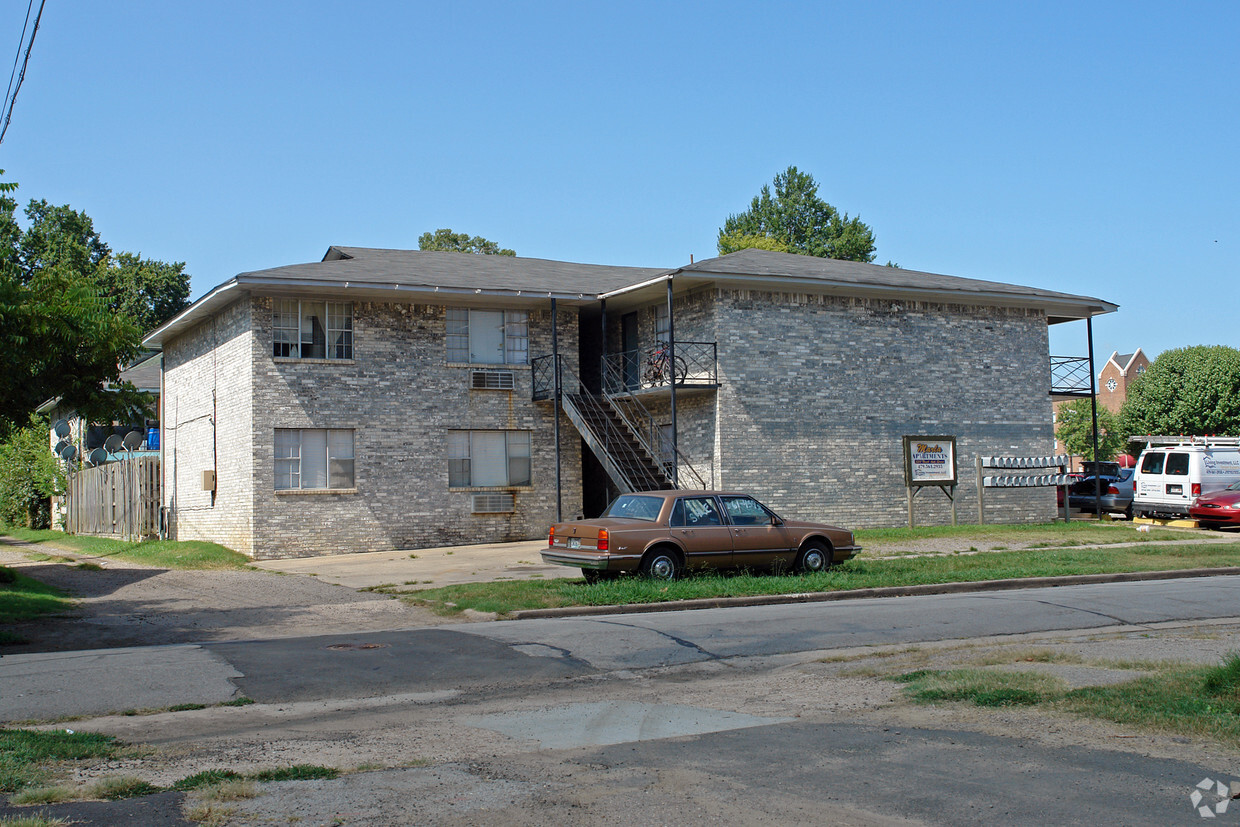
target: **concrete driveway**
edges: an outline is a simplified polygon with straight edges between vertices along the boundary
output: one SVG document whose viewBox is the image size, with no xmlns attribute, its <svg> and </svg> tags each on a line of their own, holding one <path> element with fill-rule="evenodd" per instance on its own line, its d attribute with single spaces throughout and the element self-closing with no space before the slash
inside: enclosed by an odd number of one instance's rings
<svg viewBox="0 0 1240 827">
<path fill-rule="evenodd" d="M 255 567 L 276 572 L 314 576 L 323 582 L 359 589 L 388 584 L 427 588 L 466 583 L 529 579 L 580 577 L 580 569 L 544 564 L 539 553 L 547 541 L 541 540 L 408 550 L 334 555 L 315 557 L 254 561 Z"/>
</svg>

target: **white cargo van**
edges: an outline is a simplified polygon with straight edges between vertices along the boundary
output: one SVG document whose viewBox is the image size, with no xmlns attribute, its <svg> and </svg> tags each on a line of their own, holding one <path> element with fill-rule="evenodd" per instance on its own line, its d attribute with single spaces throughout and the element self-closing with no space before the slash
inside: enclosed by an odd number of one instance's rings
<svg viewBox="0 0 1240 827">
<path fill-rule="evenodd" d="M 1189 508 L 1199 496 L 1217 491 L 1240 479 L 1240 439 L 1227 437 L 1139 437 L 1133 439 L 1147 441 L 1147 447 L 1141 454 L 1136 467 L 1133 509 L 1134 516 L 1187 517 Z"/>
</svg>

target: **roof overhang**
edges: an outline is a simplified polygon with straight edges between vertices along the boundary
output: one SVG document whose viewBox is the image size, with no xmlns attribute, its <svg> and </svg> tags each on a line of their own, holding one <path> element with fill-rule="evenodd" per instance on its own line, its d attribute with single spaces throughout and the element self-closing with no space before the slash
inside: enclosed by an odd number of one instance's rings
<svg viewBox="0 0 1240 827">
<path fill-rule="evenodd" d="M 681 294 L 705 286 L 715 285 L 727 288 L 885 299 L 934 302 L 939 303 L 1038 309 L 1046 312 L 1048 325 L 1074 321 L 1117 311 L 1119 305 L 1096 298 L 1063 294 L 1038 295 L 981 290 L 921 289 L 905 286 L 867 285 L 819 278 L 694 272 L 681 270 L 668 273 L 642 283 L 601 294 L 598 298 L 607 300 L 609 309 L 623 310 L 655 301 L 666 294 L 668 279 L 673 280 L 673 294 Z"/>
</svg>

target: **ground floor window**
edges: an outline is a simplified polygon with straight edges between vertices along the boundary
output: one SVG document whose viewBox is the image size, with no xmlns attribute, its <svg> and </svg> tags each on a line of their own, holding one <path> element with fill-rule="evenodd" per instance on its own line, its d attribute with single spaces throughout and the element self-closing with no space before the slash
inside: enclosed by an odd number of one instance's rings
<svg viewBox="0 0 1240 827">
<path fill-rule="evenodd" d="M 275 429 L 275 490 L 351 489 L 355 487 L 354 462 L 354 431 L 350 429 Z"/>
<path fill-rule="evenodd" d="M 499 487 L 524 486 L 531 484 L 531 444 L 529 431 L 480 430 L 448 430 L 449 487 Z"/>
</svg>

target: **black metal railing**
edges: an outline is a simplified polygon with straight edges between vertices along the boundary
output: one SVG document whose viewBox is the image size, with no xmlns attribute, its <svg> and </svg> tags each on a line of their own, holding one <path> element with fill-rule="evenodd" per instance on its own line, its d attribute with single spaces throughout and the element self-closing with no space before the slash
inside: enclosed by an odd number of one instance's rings
<svg viewBox="0 0 1240 827">
<path fill-rule="evenodd" d="M 1088 357 L 1070 357 L 1050 356 L 1051 380 L 1050 394 L 1055 395 L 1082 396 L 1090 397 L 1091 391 L 1090 361 Z"/>
<path fill-rule="evenodd" d="M 533 400 L 538 401 L 549 399 L 554 396 L 556 371 L 552 355 L 545 355 L 531 359 L 531 367 L 533 390 Z"/>
<path fill-rule="evenodd" d="M 573 423 L 592 431 L 586 437 L 592 448 L 597 446 L 611 457 L 621 460 L 630 450 L 624 444 L 633 444 L 663 470 L 669 482 L 677 477 L 675 470 L 691 484 L 703 489 L 707 487 L 688 454 L 664 438 L 654 417 L 638 399 L 620 383 L 621 391 L 596 397 L 588 392 L 584 385 L 560 356 L 559 361 L 560 388 L 565 407 L 573 406 L 570 416 L 579 409 L 586 414 L 601 405 L 617 417 L 623 428 L 623 433 L 617 432 L 611 422 L 603 422 L 601 431 L 595 417 L 589 417 L 590 421 Z M 534 401 L 553 399 L 555 392 L 556 370 L 554 357 L 549 354 L 531 359 Z M 604 385 L 608 384 L 607 371 L 616 367 L 603 361 Z M 575 404 L 569 397 L 579 397 Z"/>
<path fill-rule="evenodd" d="M 602 356 L 603 392 L 610 393 L 667 387 L 674 381 L 677 386 L 714 386 L 718 384 L 717 347 L 716 342 L 697 342 L 676 340 L 674 357 L 666 343 L 660 343 L 653 347 Z"/>
</svg>

